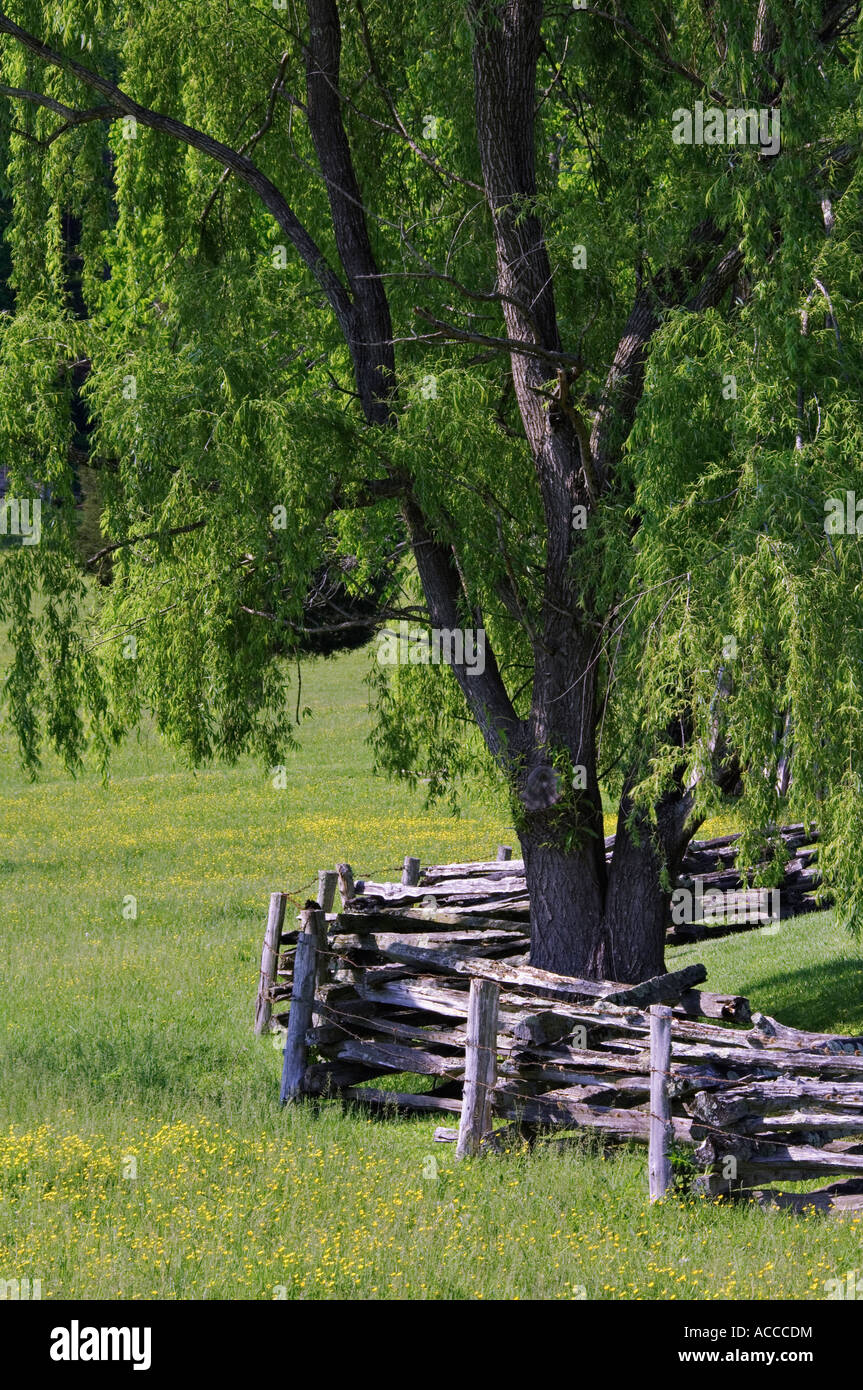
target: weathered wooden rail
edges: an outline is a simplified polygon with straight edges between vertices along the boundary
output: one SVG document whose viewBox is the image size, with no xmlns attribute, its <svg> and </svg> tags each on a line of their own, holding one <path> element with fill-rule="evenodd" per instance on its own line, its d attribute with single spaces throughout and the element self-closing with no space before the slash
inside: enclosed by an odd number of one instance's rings
<svg viewBox="0 0 863 1390">
<path fill-rule="evenodd" d="M 407 857 L 400 884 L 361 880 L 352 886 L 355 909 L 365 911 L 386 910 L 397 905 L 413 908 L 424 903 L 459 914 L 487 914 L 528 924 L 529 902 L 522 859 L 511 859 L 511 848 L 501 845 L 496 860 L 430 866 L 421 872 L 419 859 Z M 704 910 L 691 921 L 670 921 L 667 936 L 670 944 L 684 944 L 757 927 L 773 920 L 763 891 L 752 886 L 753 870 L 737 865 L 738 834 L 690 843 L 674 888 L 698 890 L 696 906 Z M 817 831 L 796 823 L 778 830 L 788 857 L 777 895 L 780 919 L 818 910 L 829 903 L 814 897 L 820 882 L 817 866 Z M 729 909 L 726 913 L 716 906 L 716 894 L 725 895 Z M 605 841 L 607 859 L 613 854 L 615 836 Z"/>
<path fill-rule="evenodd" d="M 651 1197 L 662 1196 L 671 1182 L 670 1144 L 688 1148 L 702 1189 L 711 1194 L 750 1192 L 769 1181 L 842 1175 L 863 1189 L 863 1039 L 801 1032 L 751 1011 L 744 997 L 704 991 L 705 968 L 696 964 L 637 985 L 563 977 L 529 967 L 525 929 L 493 906 L 493 913 L 411 905 L 410 897 L 361 894 L 348 864 L 320 876 L 317 904 L 307 904 L 296 929 L 285 930 L 285 894 L 274 894 L 270 903 L 256 1012 L 256 1031 L 286 1029 L 281 1096 L 283 1103 L 326 1094 L 370 1107 L 459 1118 L 458 1130 L 440 1126 L 435 1137 L 457 1142 L 459 1155 L 477 1154 L 520 1132 L 532 1141 L 540 1130 L 592 1131 L 605 1142 L 649 1142 Z M 466 864 L 425 871 L 440 881 L 470 879 Z M 415 1079 L 398 1091 L 369 1084 L 401 1073 Z M 832 1204 L 853 1202 L 854 1195 L 836 1184 L 825 1190 Z M 500 859 L 485 867 L 505 877 L 511 864 Z M 342 897 L 342 912 L 332 912 L 336 880 Z M 403 877 L 416 877 L 419 865 L 409 859 Z"/>
</svg>

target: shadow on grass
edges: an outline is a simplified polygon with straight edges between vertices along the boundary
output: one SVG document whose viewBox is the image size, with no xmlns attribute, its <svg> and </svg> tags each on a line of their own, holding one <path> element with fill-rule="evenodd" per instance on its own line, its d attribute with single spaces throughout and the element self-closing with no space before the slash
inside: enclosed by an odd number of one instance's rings
<svg viewBox="0 0 863 1390">
<path fill-rule="evenodd" d="M 828 962 L 762 977 L 756 982 L 757 1006 L 788 1025 L 805 1030 L 820 1032 L 837 1031 L 836 1018 L 845 1020 L 842 1031 L 863 1032 L 863 959 L 834 959 Z"/>
</svg>

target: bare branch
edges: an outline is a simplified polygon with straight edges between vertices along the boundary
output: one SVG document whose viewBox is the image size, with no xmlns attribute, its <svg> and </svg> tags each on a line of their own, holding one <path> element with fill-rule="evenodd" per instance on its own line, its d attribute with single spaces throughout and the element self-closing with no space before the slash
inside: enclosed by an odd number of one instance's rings
<svg viewBox="0 0 863 1390">
<path fill-rule="evenodd" d="M 257 145 L 272 126 L 276 101 L 282 89 L 286 67 L 289 60 L 289 55 L 286 51 L 282 55 L 276 77 L 269 94 L 264 120 L 259 128 L 240 148 L 238 152 L 242 155 L 248 155 Z M 199 227 L 203 228 L 221 189 L 233 171 L 226 166 L 199 220 Z"/>
<path fill-rule="evenodd" d="M 383 79 L 372 44 L 364 9 L 361 0 L 355 0 L 362 30 L 363 42 L 375 82 L 389 109 L 395 125 L 389 126 L 370 117 L 360 111 L 351 101 L 350 106 L 364 119 L 401 137 L 411 149 L 439 178 L 448 183 L 455 182 L 481 192 L 485 191 L 475 182 L 444 168 L 411 137 L 400 116 L 392 96 Z"/>
<path fill-rule="evenodd" d="M 69 129 L 100 120 L 114 120 L 122 113 L 112 105 L 103 105 L 79 111 L 44 95 L 29 90 L 0 85 L 0 95 L 19 100 L 48 109 L 64 117 L 64 123 L 45 139 L 40 139 L 14 126 L 15 133 L 44 148 L 48 148 L 58 138 Z"/>
<path fill-rule="evenodd" d="M 202 520 L 166 530 L 156 530 L 136 536 L 129 537 L 122 541 L 107 544 L 98 551 L 85 562 L 88 567 L 93 565 L 108 555 L 127 547 L 152 539 L 161 539 L 189 533 L 204 528 L 208 523 L 208 519 Z"/>
<path fill-rule="evenodd" d="M 439 331 L 429 334 L 423 334 L 393 341 L 458 341 L 478 344 L 495 348 L 499 351 L 536 358 L 556 365 L 583 366 L 583 360 L 573 354 L 557 351 L 551 351 L 531 342 L 504 337 L 497 337 L 463 330 L 440 320 L 419 306 L 414 306 L 414 314 L 436 327 Z"/>
<path fill-rule="evenodd" d="M 602 10 L 587 7 L 576 12 L 580 14 L 588 14 L 608 21 L 616 27 L 625 31 L 653 56 L 657 58 L 665 68 L 678 74 L 700 89 L 708 93 L 712 100 L 722 105 L 728 104 L 724 94 L 709 86 L 706 81 L 695 72 L 673 59 L 667 50 L 655 44 L 644 35 L 629 21 L 619 14 L 610 14 Z"/>
</svg>

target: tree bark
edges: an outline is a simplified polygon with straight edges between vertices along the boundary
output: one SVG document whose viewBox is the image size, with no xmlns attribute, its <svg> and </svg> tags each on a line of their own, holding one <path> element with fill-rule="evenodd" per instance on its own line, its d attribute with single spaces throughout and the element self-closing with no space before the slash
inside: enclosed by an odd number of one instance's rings
<svg viewBox="0 0 863 1390">
<path fill-rule="evenodd" d="M 553 843 L 540 827 L 532 827 L 520 834 L 531 907 L 531 939 L 530 964 L 544 970 L 599 979 L 595 966 L 600 951 L 604 906 L 604 854 L 602 875 L 598 872 L 597 857 L 590 850 L 574 851 Z"/>
<path fill-rule="evenodd" d="M 591 966 L 596 977 L 635 982 L 665 972 L 664 947 L 670 909 L 670 894 L 660 885 L 664 853 L 673 855 L 674 862 L 669 866 L 670 882 L 676 878 L 686 844 L 677 839 L 673 845 L 660 846 L 652 829 L 639 816 L 637 834 L 626 826 L 627 812 L 632 810 L 624 801 L 619 814 L 601 937 Z"/>
</svg>

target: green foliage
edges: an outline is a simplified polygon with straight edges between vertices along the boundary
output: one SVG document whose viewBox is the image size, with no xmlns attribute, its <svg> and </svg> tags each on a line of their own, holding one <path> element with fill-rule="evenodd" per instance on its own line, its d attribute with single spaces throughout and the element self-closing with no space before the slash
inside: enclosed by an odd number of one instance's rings
<svg viewBox="0 0 863 1390">
<path fill-rule="evenodd" d="M 492 336 L 502 332 L 493 243 L 479 179 L 469 28 L 459 6 L 384 5 L 342 6 L 342 110 L 393 319 L 399 377 L 394 430 L 366 426 L 356 400 L 348 350 L 314 280 L 289 249 L 281 267 L 282 232 L 251 191 L 202 153 L 146 127 L 92 120 L 59 135 L 56 111 L 3 98 L 0 145 L 9 288 L 0 324 L 0 457 L 14 489 L 46 499 L 44 543 L 0 553 L 0 613 L 16 652 L 3 684 L 6 710 L 31 773 L 46 740 L 77 768 L 89 742 L 103 762 L 116 738 L 150 709 L 163 735 L 194 763 L 253 751 L 273 763 L 294 743 L 299 707 L 291 660 L 300 651 L 305 596 L 322 563 L 344 564 L 347 591 L 359 596 L 405 542 L 396 503 L 362 506 L 364 486 L 396 471 L 409 478 L 433 538 L 453 552 L 465 592 L 464 625 L 482 621 L 518 715 L 527 715 L 545 595 L 546 523 L 505 360 L 471 343 L 424 342 L 416 307 Z M 649 349 L 643 398 L 612 487 L 575 550 L 573 615 L 596 626 L 601 777 L 616 796 L 635 768 L 635 803 L 651 812 L 668 788 L 699 778 L 718 744 L 735 749 L 746 793 L 744 854 L 755 853 L 777 819 L 816 816 L 829 837 L 822 858 L 853 925 L 863 909 L 863 836 L 846 832 L 860 820 L 863 639 L 860 536 L 824 533 L 825 500 L 863 486 L 861 475 L 861 203 L 859 87 L 863 33 L 859 25 L 825 49 L 817 0 L 768 8 L 776 43 L 759 51 L 752 12 L 733 0 L 661 8 L 637 0 L 620 24 L 561 5 L 544 19 L 537 132 L 538 192 L 519 212 L 543 219 L 562 341 L 587 363 L 573 393 L 586 416 L 595 408 L 638 288 L 676 285 L 692 255 L 692 231 L 707 219 L 744 257 L 735 287 L 716 308 L 663 310 Z M 338 270 L 333 224 L 303 110 L 304 56 L 292 9 L 195 5 L 12 0 L 9 16 L 113 79 L 137 99 L 252 155 Z M 372 672 L 377 765 L 454 802 L 464 780 L 498 779 L 449 669 L 410 666 Z M 770 158 L 744 146 L 674 144 L 671 112 L 719 92 L 725 105 L 757 107 L 781 70 L 782 152 Z M 75 440 L 99 475 L 105 555 L 88 568 L 106 583 L 86 585 L 76 547 Z M 82 108 L 95 100 L 70 73 L 41 66 L 12 39 L 0 38 L 3 81 Z M 789 749 L 795 760 L 790 801 L 777 793 L 777 769 Z M 701 777 L 694 817 L 718 808 L 720 792 Z M 577 797 L 557 810 L 563 835 L 578 835 Z M 410 604 L 422 601 L 409 565 L 398 576 Z M 835 225 L 826 236 L 821 199 L 829 189 Z M 588 248 L 586 269 L 573 269 L 574 246 Z"/>
<path fill-rule="evenodd" d="M 669 1156 L 672 1172 L 672 1190 L 677 1196 L 684 1197 L 689 1194 L 693 1180 L 697 1175 L 699 1170 L 694 1160 L 692 1148 L 684 1146 L 676 1141 L 670 1145 Z"/>
</svg>

